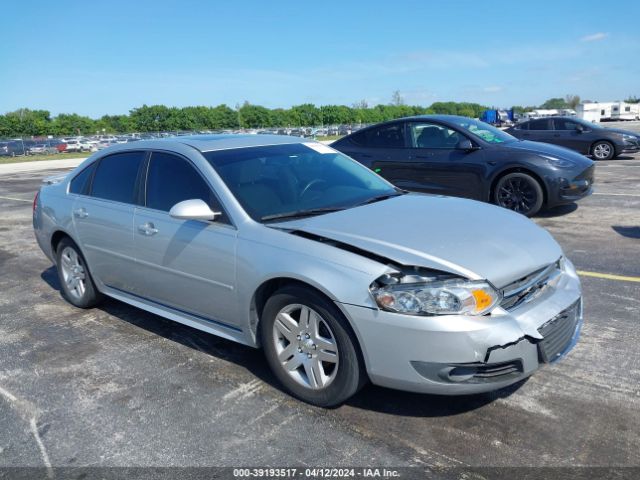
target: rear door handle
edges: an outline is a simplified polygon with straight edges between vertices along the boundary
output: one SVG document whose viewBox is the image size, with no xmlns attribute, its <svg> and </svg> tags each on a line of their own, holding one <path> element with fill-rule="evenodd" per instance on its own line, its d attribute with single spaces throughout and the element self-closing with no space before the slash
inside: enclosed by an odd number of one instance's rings
<svg viewBox="0 0 640 480">
<path fill-rule="evenodd" d="M 73 211 L 73 215 L 77 218 L 83 219 L 84 218 L 88 217 L 89 215 L 85 208 L 83 206 L 82 208 L 76 209 Z"/>
<path fill-rule="evenodd" d="M 157 234 L 159 229 L 155 228 L 155 227 L 153 223 L 149 222 L 145 223 L 145 224 L 138 226 L 138 231 L 143 234 L 147 236 L 151 236 Z"/>
</svg>

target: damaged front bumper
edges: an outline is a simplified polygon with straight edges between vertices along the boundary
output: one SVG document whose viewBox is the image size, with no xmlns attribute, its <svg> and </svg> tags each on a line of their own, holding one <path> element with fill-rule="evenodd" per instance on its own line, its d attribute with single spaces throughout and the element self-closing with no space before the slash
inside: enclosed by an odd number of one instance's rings
<svg viewBox="0 0 640 480">
<path fill-rule="evenodd" d="M 460 395 L 478 393 L 499 389 L 530 376 L 543 364 L 559 360 L 571 350 L 578 340 L 583 320 L 580 283 L 572 264 L 567 261 L 559 277 L 531 302 L 520 305 L 508 311 L 498 307 L 491 315 L 476 317 L 454 316 L 410 316 L 350 305 L 340 305 L 351 320 L 361 345 L 370 379 L 374 384 L 409 391 L 448 395 Z"/>
</svg>

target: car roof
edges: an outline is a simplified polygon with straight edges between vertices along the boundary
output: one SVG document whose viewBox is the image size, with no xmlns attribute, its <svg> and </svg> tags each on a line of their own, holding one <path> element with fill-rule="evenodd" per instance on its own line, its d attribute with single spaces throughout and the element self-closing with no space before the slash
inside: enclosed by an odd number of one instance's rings
<svg viewBox="0 0 640 480">
<path fill-rule="evenodd" d="M 201 135 L 195 135 L 172 137 L 163 139 L 143 140 L 135 142 L 135 148 L 151 148 L 161 146 L 167 146 L 167 144 L 176 143 L 190 146 L 202 152 L 248 147 L 312 142 L 313 140 L 292 136 L 277 135 L 229 134 L 205 134 Z"/>
</svg>

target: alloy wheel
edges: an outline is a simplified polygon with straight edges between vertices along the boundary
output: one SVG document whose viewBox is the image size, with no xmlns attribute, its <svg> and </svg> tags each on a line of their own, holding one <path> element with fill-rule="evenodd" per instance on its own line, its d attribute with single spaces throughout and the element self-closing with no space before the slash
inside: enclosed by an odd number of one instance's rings
<svg viewBox="0 0 640 480">
<path fill-rule="evenodd" d="M 532 207 L 536 204 L 538 194 L 531 184 L 526 178 L 518 177 L 514 177 L 508 179 L 500 186 L 497 197 L 499 205 L 505 208 L 521 213 L 525 214 L 530 211 Z"/>
<path fill-rule="evenodd" d="M 336 377 L 339 363 L 339 355 L 337 343 L 334 334 L 326 321 L 314 310 L 304 305 L 298 304 L 292 304 L 286 306 L 279 311 L 273 325 L 272 334 L 278 360 L 283 370 L 300 385 L 313 390 L 323 389 L 330 385 Z"/>
<path fill-rule="evenodd" d="M 610 157 L 612 149 L 611 147 L 612 146 L 607 143 L 599 143 L 594 147 L 593 151 L 593 155 L 598 159 L 607 159 Z"/>
<path fill-rule="evenodd" d="M 86 277 L 84 267 L 77 252 L 73 248 L 66 246 L 61 253 L 61 266 L 62 276 L 69 294 L 75 298 L 80 299 L 84 296 L 86 289 Z"/>
</svg>

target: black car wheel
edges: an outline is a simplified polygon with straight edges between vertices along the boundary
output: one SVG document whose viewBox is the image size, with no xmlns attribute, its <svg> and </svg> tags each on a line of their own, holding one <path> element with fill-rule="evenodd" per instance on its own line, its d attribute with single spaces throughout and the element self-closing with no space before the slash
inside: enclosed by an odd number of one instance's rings
<svg viewBox="0 0 640 480">
<path fill-rule="evenodd" d="M 496 185 L 494 195 L 495 202 L 500 206 L 525 215 L 530 217 L 536 214 L 542 206 L 544 198 L 543 190 L 540 184 L 536 179 L 529 175 L 524 173 L 517 172 L 508 174 L 500 178 Z"/>
<path fill-rule="evenodd" d="M 591 152 L 593 157 L 598 160 L 609 160 L 615 156 L 615 149 L 613 145 L 609 142 L 605 141 L 600 141 L 595 143 L 592 147 Z"/>
</svg>

